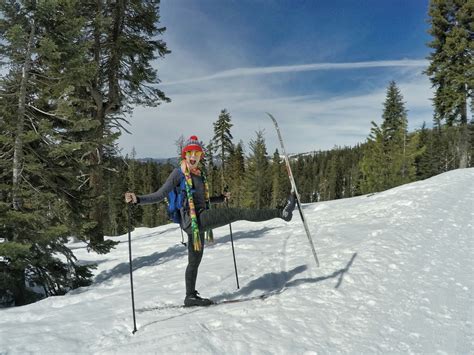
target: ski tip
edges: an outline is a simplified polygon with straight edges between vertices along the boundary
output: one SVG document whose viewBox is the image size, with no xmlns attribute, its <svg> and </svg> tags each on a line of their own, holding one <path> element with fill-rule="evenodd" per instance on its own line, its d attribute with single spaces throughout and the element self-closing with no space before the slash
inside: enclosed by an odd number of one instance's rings
<svg viewBox="0 0 474 355">
<path fill-rule="evenodd" d="M 273 115 L 267 112 L 266 113 L 275 124 L 278 122 L 276 120 L 273 116 Z"/>
</svg>

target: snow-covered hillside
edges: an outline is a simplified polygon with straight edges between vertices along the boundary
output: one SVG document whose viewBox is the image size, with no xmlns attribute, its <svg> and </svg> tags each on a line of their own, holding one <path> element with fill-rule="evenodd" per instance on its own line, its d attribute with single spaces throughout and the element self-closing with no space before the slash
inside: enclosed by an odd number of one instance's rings
<svg viewBox="0 0 474 355">
<path fill-rule="evenodd" d="M 436 353 L 465 354 L 474 352 L 473 310 L 474 298 L 473 260 L 474 168 L 455 171 L 373 195 L 304 206 L 321 265 L 317 269 L 298 214 L 290 224 L 278 219 L 262 223 L 238 222 L 233 227 L 240 286 L 237 291 L 228 226 L 215 230 L 216 243 L 206 247 L 197 286 L 202 295 L 216 300 L 241 299 L 246 301 L 203 308 L 168 308 L 164 306 L 181 304 L 184 297 L 184 272 L 187 261 L 187 250 L 180 244 L 181 236 L 176 224 L 152 229 L 139 228 L 132 233 L 135 292 L 138 332 L 132 336 L 132 319 L 129 282 L 127 235 L 117 237 L 122 243 L 109 255 L 88 254 L 81 244 L 72 244 L 79 259 L 98 263 L 94 284 L 60 297 L 50 298 L 28 306 L 0 310 L 0 354 L 29 353 L 216 353 L 220 354 L 277 353 Z M 261 294 L 269 295 L 264 299 L 254 299 Z"/>
</svg>

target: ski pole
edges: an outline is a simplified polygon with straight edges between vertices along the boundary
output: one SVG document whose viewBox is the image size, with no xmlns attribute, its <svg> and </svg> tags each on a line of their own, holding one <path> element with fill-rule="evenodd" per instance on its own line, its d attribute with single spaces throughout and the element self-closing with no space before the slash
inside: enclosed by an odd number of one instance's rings
<svg viewBox="0 0 474 355">
<path fill-rule="evenodd" d="M 236 261 L 234 245 L 233 240 L 232 227 L 230 223 L 229 225 L 230 231 L 230 235 L 232 248 L 234 264 L 235 272 L 236 277 L 237 289 L 240 289 L 239 284 L 237 268 Z"/>
<path fill-rule="evenodd" d="M 128 228 L 129 260 L 130 273 L 131 295 L 132 304 L 133 320 L 133 326 L 134 326 L 132 334 L 133 334 L 137 331 L 136 324 L 135 310 L 134 293 L 133 280 L 132 259 L 131 238 L 131 207 L 129 203 L 128 205 Z"/>
<path fill-rule="evenodd" d="M 236 262 L 235 252 L 233 238 L 232 227 L 230 222 L 229 224 L 230 234 L 232 249 L 233 257 L 235 272 L 236 277 L 237 289 L 240 289 L 238 277 L 237 267 Z M 227 185 L 224 189 L 224 192 L 227 192 L 228 188 Z M 228 209 L 228 202 L 226 199 L 226 206 Z"/>
</svg>

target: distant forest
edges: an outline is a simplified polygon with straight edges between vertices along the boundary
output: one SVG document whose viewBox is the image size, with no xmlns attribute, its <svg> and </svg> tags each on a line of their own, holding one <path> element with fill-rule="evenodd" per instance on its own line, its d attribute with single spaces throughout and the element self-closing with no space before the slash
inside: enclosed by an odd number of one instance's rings
<svg viewBox="0 0 474 355">
<path fill-rule="evenodd" d="M 459 168 L 463 158 L 462 151 L 458 145 L 462 131 L 460 127 L 445 125 L 428 128 L 424 125 L 414 132 L 407 132 L 408 120 L 402 94 L 394 81 L 388 86 L 382 114 L 383 121 L 380 126 L 374 123 L 366 141 L 353 147 L 337 147 L 331 150 L 298 154 L 290 156 L 290 163 L 302 202 L 306 203 L 345 198 L 386 190 L 407 183 L 428 178 L 447 171 Z M 231 113 L 223 109 L 214 125 L 214 137 L 207 147 L 207 158 L 203 163 L 213 195 L 220 195 L 225 189 L 233 193 L 229 206 L 258 208 L 275 207 L 282 204 L 290 191 L 290 186 L 283 157 L 277 149 L 272 155 L 268 155 L 263 132 L 256 132 L 255 138 L 248 143 L 248 154 L 244 154 L 245 148 L 242 142 L 233 144 Z M 116 205 L 109 212 L 109 218 L 106 225 L 109 235 L 125 233 L 125 207 L 122 200 L 122 192 L 127 189 L 142 194 L 154 192 L 162 185 L 176 164 L 178 157 L 166 163 L 159 163 L 152 160 L 141 161 L 128 156 L 124 159 L 115 159 L 112 165 L 119 173 L 110 175 L 107 179 L 110 185 L 109 206 Z M 153 227 L 169 222 L 164 202 L 158 205 L 138 206 L 134 208 L 134 225 L 139 226 Z M 467 126 L 469 134 L 469 148 L 466 167 L 472 167 L 474 127 L 472 120 Z M 177 141 L 177 152 L 184 138 L 180 137 Z"/>
</svg>

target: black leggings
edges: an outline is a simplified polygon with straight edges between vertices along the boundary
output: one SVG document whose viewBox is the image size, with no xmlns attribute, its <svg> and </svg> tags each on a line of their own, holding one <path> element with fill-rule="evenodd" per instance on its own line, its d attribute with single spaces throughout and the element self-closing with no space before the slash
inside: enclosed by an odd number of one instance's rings
<svg viewBox="0 0 474 355">
<path fill-rule="evenodd" d="M 188 263 L 185 274 L 186 296 L 188 296 L 194 293 L 198 271 L 199 265 L 202 259 L 204 248 L 204 232 L 200 231 L 200 235 L 201 243 L 202 247 L 200 251 L 195 251 L 193 247 L 193 238 L 192 233 L 188 233 L 188 245 L 187 243 L 188 251 Z"/>
<path fill-rule="evenodd" d="M 186 230 L 188 237 L 188 263 L 185 274 L 186 292 L 187 296 L 192 294 L 195 290 L 198 268 L 202 259 L 204 248 L 204 231 L 220 227 L 236 221 L 243 220 L 251 221 L 255 222 L 264 221 L 275 218 L 281 218 L 281 209 L 264 209 L 256 210 L 252 209 L 230 208 L 221 208 L 202 211 L 199 215 L 200 238 L 202 247 L 200 251 L 195 251 L 193 247 L 193 239 L 191 230 Z"/>
<path fill-rule="evenodd" d="M 242 220 L 257 222 L 264 221 L 275 218 L 281 218 L 282 214 L 282 209 L 254 209 L 232 208 L 220 208 L 218 209 L 210 209 L 201 212 L 199 216 L 199 226 L 204 230 L 213 229 L 227 225 L 227 224 Z"/>
</svg>

